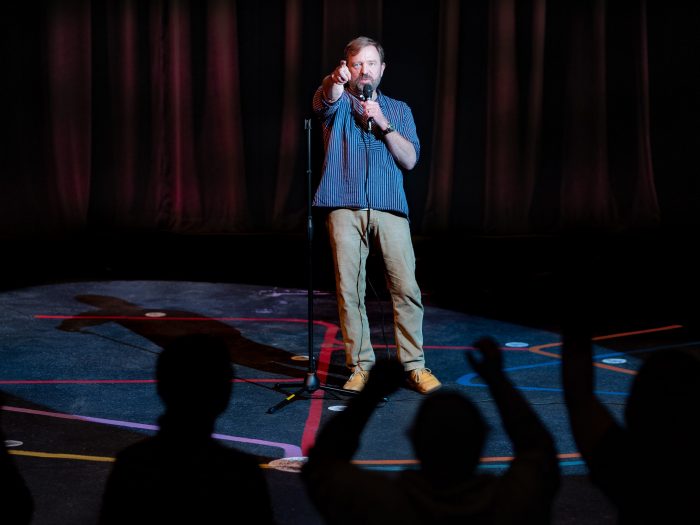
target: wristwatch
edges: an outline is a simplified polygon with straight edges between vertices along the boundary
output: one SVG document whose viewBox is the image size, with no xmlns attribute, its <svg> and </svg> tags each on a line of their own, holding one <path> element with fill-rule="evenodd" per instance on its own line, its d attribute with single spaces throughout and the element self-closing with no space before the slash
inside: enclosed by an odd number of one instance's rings
<svg viewBox="0 0 700 525">
<path fill-rule="evenodd" d="M 390 122 L 384 131 L 383 129 L 383 134 L 384 136 L 390 133 L 395 131 L 395 129 Z"/>
</svg>

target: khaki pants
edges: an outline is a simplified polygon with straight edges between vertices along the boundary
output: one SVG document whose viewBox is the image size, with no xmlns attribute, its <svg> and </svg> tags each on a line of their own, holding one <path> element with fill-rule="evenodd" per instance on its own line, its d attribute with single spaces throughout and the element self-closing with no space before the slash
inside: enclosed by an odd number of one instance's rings
<svg viewBox="0 0 700 525">
<path fill-rule="evenodd" d="M 365 370 L 370 370 L 375 362 L 375 356 L 370 340 L 370 333 L 365 305 L 366 277 L 366 264 L 371 242 L 382 252 L 388 288 L 392 298 L 395 334 L 398 357 L 406 371 L 425 367 L 422 328 L 424 310 L 421 301 L 421 293 L 415 278 L 415 259 L 408 220 L 390 213 L 374 210 L 337 209 L 328 214 L 327 223 L 334 260 L 337 298 L 341 328 L 345 347 L 347 366 L 352 369 L 358 366 Z"/>
</svg>

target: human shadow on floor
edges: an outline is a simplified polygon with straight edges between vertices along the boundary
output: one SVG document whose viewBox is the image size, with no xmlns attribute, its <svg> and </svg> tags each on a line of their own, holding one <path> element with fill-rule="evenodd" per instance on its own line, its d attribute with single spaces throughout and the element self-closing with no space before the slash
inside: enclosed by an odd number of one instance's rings
<svg viewBox="0 0 700 525">
<path fill-rule="evenodd" d="M 241 332 L 229 323 L 214 319 L 191 311 L 164 308 L 146 308 L 117 297 L 88 294 L 75 296 L 75 299 L 96 309 L 83 312 L 63 321 L 57 329 L 69 332 L 79 332 L 95 335 L 89 328 L 108 323 L 115 323 L 150 341 L 161 348 L 175 340 L 186 335 L 205 334 L 217 337 L 222 340 L 228 349 L 231 361 L 236 365 L 275 374 L 297 378 L 303 378 L 307 370 L 304 362 L 295 363 L 291 360 L 296 354 L 283 349 L 260 343 L 244 337 Z M 331 363 L 328 375 L 335 382 L 343 382 L 346 374 L 345 368 Z"/>
</svg>

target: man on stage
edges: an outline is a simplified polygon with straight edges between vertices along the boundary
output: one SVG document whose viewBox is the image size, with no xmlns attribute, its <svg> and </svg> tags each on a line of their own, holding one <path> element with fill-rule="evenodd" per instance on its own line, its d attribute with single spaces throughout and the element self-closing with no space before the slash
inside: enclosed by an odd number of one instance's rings
<svg viewBox="0 0 700 525">
<path fill-rule="evenodd" d="M 406 103 L 388 97 L 377 90 L 386 66 L 382 46 L 372 38 L 358 37 L 347 44 L 343 61 L 326 77 L 314 95 L 313 108 L 322 125 L 325 154 L 322 177 L 313 202 L 313 206 L 329 209 L 327 223 L 334 260 L 339 314 L 346 355 L 346 363 L 352 373 L 343 388 L 356 391 L 361 391 L 375 362 L 365 306 L 366 262 L 370 248 L 379 249 L 383 257 L 387 282 L 393 305 L 397 355 L 406 372 L 409 385 L 420 393 L 426 394 L 439 388 L 441 383 L 425 365 L 422 330 L 423 312 L 420 290 L 415 278 L 415 260 L 408 219 L 408 207 L 403 185 L 403 172 L 413 169 L 419 157 L 420 146 L 411 110 Z"/>
</svg>

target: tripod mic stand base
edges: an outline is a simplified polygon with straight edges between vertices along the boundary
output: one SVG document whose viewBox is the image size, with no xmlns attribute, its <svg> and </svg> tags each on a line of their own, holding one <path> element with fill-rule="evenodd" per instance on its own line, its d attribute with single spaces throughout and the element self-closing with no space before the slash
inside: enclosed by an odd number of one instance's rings
<svg viewBox="0 0 700 525">
<path fill-rule="evenodd" d="M 267 410 L 268 415 L 276 412 L 293 401 L 300 395 L 306 393 L 311 394 L 319 389 L 332 392 L 353 396 L 354 396 L 360 393 L 354 390 L 349 390 L 342 388 L 325 385 L 321 385 L 317 375 L 315 372 L 308 372 L 304 381 L 300 389 L 291 394 L 275 405 Z M 275 389 L 283 387 L 296 386 L 293 384 L 283 384 L 279 383 L 275 385 Z"/>
</svg>

